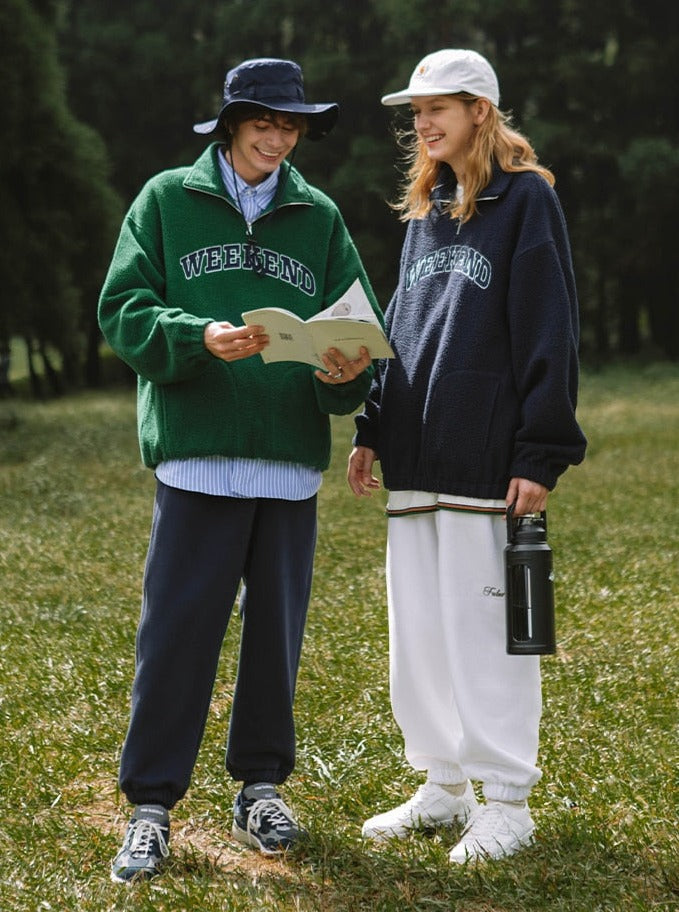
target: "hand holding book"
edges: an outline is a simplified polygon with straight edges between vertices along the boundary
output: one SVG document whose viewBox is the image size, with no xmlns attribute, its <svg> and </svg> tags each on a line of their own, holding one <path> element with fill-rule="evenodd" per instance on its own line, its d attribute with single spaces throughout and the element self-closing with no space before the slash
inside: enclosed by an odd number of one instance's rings
<svg viewBox="0 0 679 912">
<path fill-rule="evenodd" d="M 261 325 L 271 341 L 260 353 L 265 363 L 289 360 L 309 363 L 323 370 L 328 370 L 321 356 L 330 349 L 336 348 L 349 360 L 360 358 L 360 348 L 367 348 L 371 358 L 390 358 L 395 356 L 364 291 L 357 278 L 344 295 L 328 308 L 305 321 L 290 311 L 274 307 L 244 312 L 242 316 L 245 325 Z"/>
</svg>

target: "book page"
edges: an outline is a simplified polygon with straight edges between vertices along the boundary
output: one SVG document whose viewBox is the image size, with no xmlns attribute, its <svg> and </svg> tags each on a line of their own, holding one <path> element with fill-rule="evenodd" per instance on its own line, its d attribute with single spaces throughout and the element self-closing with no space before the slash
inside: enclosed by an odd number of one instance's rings
<svg viewBox="0 0 679 912">
<path fill-rule="evenodd" d="M 270 343 L 260 354 L 265 363 L 287 360 L 309 363 L 324 369 L 323 362 L 316 352 L 307 324 L 291 312 L 283 309 L 272 307 L 245 312 L 241 315 L 244 321 L 248 325 L 257 324 L 262 325 L 270 339 Z"/>
<path fill-rule="evenodd" d="M 258 324 L 263 326 L 271 342 L 260 354 L 265 363 L 288 360 L 308 363 L 326 371 L 321 355 L 330 348 L 337 348 L 350 360 L 358 359 L 361 346 L 366 346 L 372 358 L 394 357 L 394 353 L 387 341 L 378 319 L 360 282 L 357 278 L 347 291 L 334 304 L 304 321 L 292 312 L 276 307 L 261 308 L 243 313 L 242 317 L 246 325 Z"/>
<path fill-rule="evenodd" d="M 324 319 L 335 318 L 348 318 L 362 320 L 380 325 L 377 317 L 363 288 L 358 277 L 348 289 L 336 302 L 317 314 L 309 318 L 309 323 Z"/>
<path fill-rule="evenodd" d="M 387 341 L 379 324 L 374 324 L 349 318 L 330 319 L 309 321 L 307 325 L 312 336 L 316 352 L 323 353 L 330 348 L 337 348 L 348 360 L 356 360 L 360 355 L 360 348 L 363 346 L 367 348 L 372 358 L 394 357 L 394 353 Z"/>
</svg>

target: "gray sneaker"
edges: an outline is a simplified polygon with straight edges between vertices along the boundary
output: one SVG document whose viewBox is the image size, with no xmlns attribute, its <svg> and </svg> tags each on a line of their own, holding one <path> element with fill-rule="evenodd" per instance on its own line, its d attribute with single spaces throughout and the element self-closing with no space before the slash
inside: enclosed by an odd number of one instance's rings
<svg viewBox="0 0 679 912">
<path fill-rule="evenodd" d="M 129 882 L 137 878 L 150 878 L 157 874 L 162 863 L 169 855 L 170 820 L 168 810 L 160 805 L 147 804 L 137 806 L 129 823 L 122 847 L 112 862 L 111 871 L 111 879 L 115 882 Z"/>
<path fill-rule="evenodd" d="M 300 835 L 300 829 L 291 811 L 281 798 L 273 784 L 263 782 L 250 785 L 241 790 L 234 801 L 232 836 L 242 843 L 258 849 L 265 854 L 276 854 L 289 848 Z"/>
</svg>

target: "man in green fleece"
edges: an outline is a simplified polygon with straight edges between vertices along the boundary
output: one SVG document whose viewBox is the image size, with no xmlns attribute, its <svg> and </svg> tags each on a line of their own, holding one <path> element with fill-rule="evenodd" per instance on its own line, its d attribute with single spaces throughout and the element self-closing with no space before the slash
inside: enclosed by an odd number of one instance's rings
<svg viewBox="0 0 679 912">
<path fill-rule="evenodd" d="M 259 356 L 269 342 L 261 326 L 242 326 L 242 311 L 276 305 L 307 319 L 330 305 L 358 278 L 376 312 L 380 314 L 359 257 L 335 203 L 305 180 L 289 160 L 301 136 L 319 140 L 333 128 L 338 114 L 337 104 L 306 104 L 301 69 L 290 60 L 249 59 L 228 72 L 219 116 L 193 129 L 216 139 L 191 167 L 162 172 L 147 183 L 127 213 L 100 299 L 99 322 L 110 347 L 138 374 L 138 431 L 143 462 L 156 472 L 157 488 L 139 624 L 130 722 L 121 757 L 120 787 L 134 808 L 121 850 L 112 864 L 112 878 L 120 882 L 154 875 L 169 854 L 169 811 L 187 791 L 205 726 L 222 642 L 239 588 L 243 631 L 226 754 L 226 770 L 241 786 L 235 799 L 232 836 L 268 854 L 288 849 L 299 834 L 298 824 L 277 790 L 295 767 L 293 701 L 310 589 L 316 533 L 316 495 L 330 455 L 330 414 L 349 414 L 365 399 L 372 377 L 370 354 L 365 348 L 353 361 L 335 349 L 323 354 L 326 371 L 292 361 L 265 364 Z"/>
</svg>

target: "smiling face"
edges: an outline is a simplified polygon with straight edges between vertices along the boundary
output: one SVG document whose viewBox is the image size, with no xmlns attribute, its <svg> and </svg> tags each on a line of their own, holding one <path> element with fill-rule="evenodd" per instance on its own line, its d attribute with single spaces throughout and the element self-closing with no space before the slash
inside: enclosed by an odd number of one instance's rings
<svg viewBox="0 0 679 912">
<path fill-rule="evenodd" d="M 295 146 L 299 138 L 301 130 L 299 116 L 263 110 L 261 114 L 247 119 L 233 126 L 230 147 L 228 154 L 235 170 L 246 182 L 254 186 L 262 181 L 276 169 Z"/>
<path fill-rule="evenodd" d="M 450 165 L 459 180 L 464 177 L 466 159 L 469 152 L 473 135 L 477 126 L 485 119 L 490 103 L 485 99 L 463 100 L 455 95 L 414 97 L 411 104 L 414 121 L 414 127 L 430 158 Z"/>
</svg>

